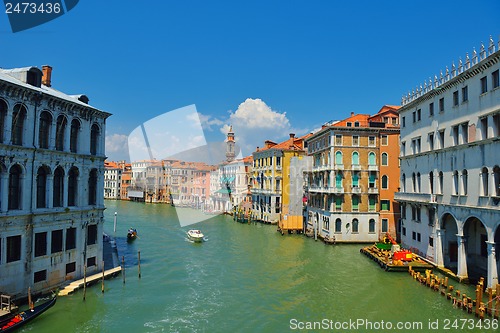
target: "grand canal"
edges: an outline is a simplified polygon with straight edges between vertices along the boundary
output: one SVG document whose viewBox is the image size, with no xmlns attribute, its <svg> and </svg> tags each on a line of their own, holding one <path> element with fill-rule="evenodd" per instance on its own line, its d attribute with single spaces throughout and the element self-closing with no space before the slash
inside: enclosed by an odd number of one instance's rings
<svg viewBox="0 0 500 333">
<path fill-rule="evenodd" d="M 439 328 L 433 332 L 465 331 L 470 332 L 481 331 L 476 329 L 445 329 L 446 320 L 467 319 L 475 321 L 475 317 L 453 308 L 445 298 L 413 281 L 406 273 L 387 273 L 359 252 L 360 245 L 328 246 L 300 235 L 280 235 L 274 226 L 258 224 L 240 224 L 225 216 L 218 216 L 195 225 L 208 237 L 204 244 L 193 244 L 185 239 L 186 228 L 182 228 L 176 220 L 175 209 L 166 205 L 147 205 L 139 203 L 107 201 L 105 231 L 112 236 L 114 211 L 118 213 L 116 237 L 120 253 L 126 257 L 126 283 L 121 276 L 105 282 L 105 293 L 101 293 L 100 284 L 89 288 L 84 302 L 82 290 L 66 297 L 60 297 L 56 305 L 36 320 L 23 328 L 22 332 L 280 332 L 289 332 L 306 322 L 328 320 L 343 322 L 362 320 L 373 323 L 399 322 L 422 323 L 422 328 L 416 327 L 401 331 L 412 332 L 430 332 L 429 323 L 438 321 Z M 125 240 L 126 230 L 132 226 L 138 229 L 139 239 L 129 245 Z M 353 330 L 346 329 L 330 330 L 337 332 L 377 332 L 388 331 L 363 326 Z M 142 279 L 138 278 L 137 253 L 140 249 Z M 491 329 L 484 332 L 495 332 Z"/>
</svg>

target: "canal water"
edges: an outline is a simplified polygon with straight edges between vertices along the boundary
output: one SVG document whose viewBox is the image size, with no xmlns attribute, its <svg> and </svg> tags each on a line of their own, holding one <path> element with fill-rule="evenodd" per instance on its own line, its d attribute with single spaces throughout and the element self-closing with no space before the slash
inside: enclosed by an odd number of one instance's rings
<svg viewBox="0 0 500 333">
<path fill-rule="evenodd" d="M 184 236 L 189 227 L 182 228 L 176 219 L 175 209 L 167 205 L 155 205 L 130 202 L 106 201 L 105 231 L 113 236 L 113 215 L 117 212 L 117 241 L 120 253 L 124 255 L 126 263 L 125 284 L 121 276 L 105 281 L 105 293 L 101 293 L 100 283 L 88 289 L 85 302 L 82 290 L 66 297 L 60 297 L 54 307 L 33 322 L 23 327 L 22 332 L 216 332 L 281 332 L 304 331 L 357 332 L 385 332 L 389 331 L 420 332 L 494 332 L 498 330 L 471 328 L 476 318 L 455 308 L 443 297 L 414 281 L 405 273 L 388 273 L 359 252 L 361 245 L 342 245 L 330 246 L 299 235 L 280 235 L 274 226 L 259 224 L 242 224 L 235 222 L 229 216 L 217 216 L 193 226 L 204 231 L 207 241 L 201 244 L 190 243 Z M 137 227 L 139 238 L 132 243 L 125 242 L 128 227 Z M 469 328 L 457 329 L 451 325 L 455 320 L 468 319 Z M 138 278 L 137 253 L 140 249 L 142 279 Z M 305 329 L 314 322 L 321 322 L 317 330 Z M 410 329 L 398 330 L 396 325 L 400 322 Z M 353 321 L 360 326 L 352 326 Z"/>
</svg>

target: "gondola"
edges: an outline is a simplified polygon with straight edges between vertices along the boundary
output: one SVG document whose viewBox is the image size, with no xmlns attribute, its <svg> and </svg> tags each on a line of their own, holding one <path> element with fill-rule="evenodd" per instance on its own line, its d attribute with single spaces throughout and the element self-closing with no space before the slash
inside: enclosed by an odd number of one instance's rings
<svg viewBox="0 0 500 333">
<path fill-rule="evenodd" d="M 138 231 L 134 228 L 130 228 L 128 231 L 127 236 L 127 240 L 130 241 L 134 240 L 138 237 L 137 232 Z"/>
<path fill-rule="evenodd" d="M 0 332 L 3 333 L 7 332 L 11 332 L 35 318 L 47 310 L 55 304 L 57 298 L 53 297 L 52 299 L 44 303 L 34 307 L 32 310 L 29 309 L 25 311 L 15 314 L 10 315 L 6 318 L 2 319 L 0 322 Z"/>
</svg>

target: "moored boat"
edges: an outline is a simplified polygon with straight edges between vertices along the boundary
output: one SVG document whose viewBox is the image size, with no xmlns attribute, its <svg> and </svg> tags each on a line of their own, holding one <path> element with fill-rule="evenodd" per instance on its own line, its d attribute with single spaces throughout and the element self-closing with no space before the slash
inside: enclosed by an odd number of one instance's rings
<svg viewBox="0 0 500 333">
<path fill-rule="evenodd" d="M 204 236 L 202 232 L 200 230 L 192 229 L 187 232 L 187 235 L 190 240 L 196 242 L 202 242 L 204 238 Z"/>
<path fill-rule="evenodd" d="M 33 308 L 19 313 L 10 315 L 8 318 L 5 318 L 0 321 L 0 332 L 4 333 L 5 332 L 11 332 L 35 318 L 47 310 L 55 304 L 57 298 L 53 297 L 52 299 Z"/>
</svg>

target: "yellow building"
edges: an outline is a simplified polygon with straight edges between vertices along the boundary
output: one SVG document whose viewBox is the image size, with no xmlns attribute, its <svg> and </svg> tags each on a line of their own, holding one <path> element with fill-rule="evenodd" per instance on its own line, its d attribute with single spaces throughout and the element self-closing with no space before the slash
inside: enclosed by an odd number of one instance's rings
<svg viewBox="0 0 500 333">
<path fill-rule="evenodd" d="M 301 204 L 302 192 L 297 190 L 298 188 L 302 189 L 302 171 L 298 170 L 302 164 L 302 157 L 306 157 L 306 151 L 304 148 L 304 141 L 307 136 L 296 138 L 294 134 L 290 134 L 289 139 L 281 143 L 277 143 L 267 140 L 263 148 L 258 148 L 253 154 L 253 185 L 251 190 L 252 196 L 252 215 L 253 219 L 273 224 L 279 224 L 281 230 L 291 230 L 295 229 L 302 230 L 302 208 Z M 297 215 L 297 200 L 300 205 L 300 211 Z"/>
</svg>

